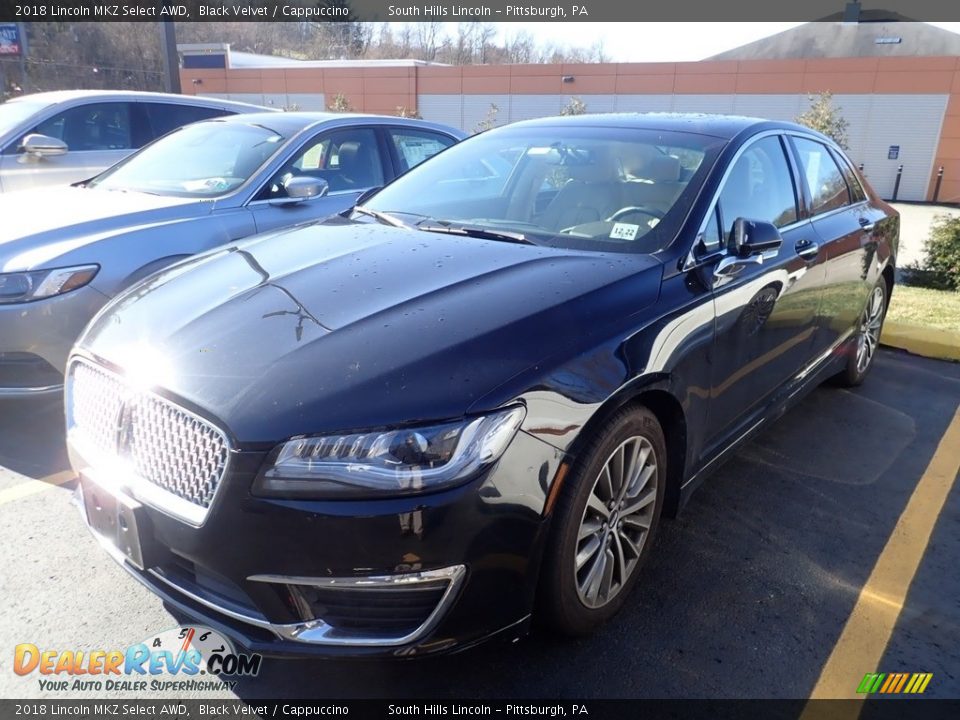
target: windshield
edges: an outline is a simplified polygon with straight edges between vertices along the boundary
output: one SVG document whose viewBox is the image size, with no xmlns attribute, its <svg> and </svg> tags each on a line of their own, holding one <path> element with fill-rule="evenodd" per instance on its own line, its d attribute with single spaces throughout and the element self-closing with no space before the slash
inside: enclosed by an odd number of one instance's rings
<svg viewBox="0 0 960 720">
<path fill-rule="evenodd" d="M 0 103 L 0 136 L 16 129 L 33 115 L 49 105 L 49 103 L 38 102 L 34 102 L 23 100 L 14 100 Z"/>
<path fill-rule="evenodd" d="M 187 126 L 164 137 L 89 182 L 86 186 L 112 190 L 127 190 L 182 197 L 212 197 L 222 195 L 239 187 L 279 150 L 285 139 L 280 133 L 262 126 L 232 122 L 210 121 Z"/>
<path fill-rule="evenodd" d="M 724 143 L 718 137 L 627 128 L 559 127 L 507 128 L 482 134 L 453 147 L 398 179 L 365 203 L 368 208 L 399 217 L 420 229 L 471 228 L 522 235 L 526 242 L 574 249 L 653 253 L 669 244 L 677 233 L 703 181 Z"/>
</svg>

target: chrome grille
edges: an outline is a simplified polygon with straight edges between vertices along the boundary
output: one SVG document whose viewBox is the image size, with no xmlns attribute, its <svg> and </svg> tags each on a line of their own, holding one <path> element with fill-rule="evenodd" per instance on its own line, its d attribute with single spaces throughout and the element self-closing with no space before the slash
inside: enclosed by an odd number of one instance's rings
<svg viewBox="0 0 960 720">
<path fill-rule="evenodd" d="M 111 376 L 99 369 L 83 363 L 76 363 L 71 370 L 70 389 L 71 426 L 77 428 L 98 453 L 111 454 L 116 452 L 120 415 L 123 404 L 122 386 Z"/>
<path fill-rule="evenodd" d="M 129 463 L 138 481 L 146 482 L 198 508 L 208 509 L 226 468 L 228 449 L 226 437 L 219 429 L 175 404 L 150 392 L 128 387 L 121 377 L 82 361 L 75 361 L 70 368 L 68 383 L 69 432 L 100 456 L 119 458 Z M 96 458 L 86 458 L 94 464 Z"/>
</svg>

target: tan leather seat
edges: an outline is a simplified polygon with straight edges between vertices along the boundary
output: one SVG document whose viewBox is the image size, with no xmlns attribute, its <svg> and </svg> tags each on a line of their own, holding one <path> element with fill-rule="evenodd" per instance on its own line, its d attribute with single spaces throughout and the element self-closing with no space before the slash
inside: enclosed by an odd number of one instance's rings
<svg viewBox="0 0 960 720">
<path fill-rule="evenodd" d="M 665 213 L 671 208 L 687 184 L 680 181 L 681 169 L 680 159 L 669 155 L 657 155 L 650 159 L 640 168 L 633 171 L 628 171 L 629 175 L 624 194 L 624 205 L 629 206 L 645 206 L 655 208 Z"/>
<path fill-rule="evenodd" d="M 560 189 L 555 197 L 537 219 L 538 225 L 557 231 L 578 225 L 604 220 L 622 207 L 621 192 L 622 184 L 619 178 L 619 170 L 615 159 L 612 154 L 601 154 L 597 153 L 590 164 L 569 166 L 570 179 Z"/>
</svg>

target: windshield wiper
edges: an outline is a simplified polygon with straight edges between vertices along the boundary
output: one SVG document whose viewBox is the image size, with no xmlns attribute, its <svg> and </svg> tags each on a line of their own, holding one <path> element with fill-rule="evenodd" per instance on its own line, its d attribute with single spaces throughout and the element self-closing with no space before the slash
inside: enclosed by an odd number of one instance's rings
<svg viewBox="0 0 960 720">
<path fill-rule="evenodd" d="M 530 245 L 538 245 L 523 234 L 513 232 L 490 230 L 478 227 L 443 225 L 418 225 L 416 229 L 428 232 L 455 235 L 484 239 Z"/>
<path fill-rule="evenodd" d="M 383 224 L 406 229 L 413 229 L 410 225 L 391 215 L 375 210 L 367 208 L 361 205 L 357 205 L 352 210 L 374 218 Z"/>
</svg>

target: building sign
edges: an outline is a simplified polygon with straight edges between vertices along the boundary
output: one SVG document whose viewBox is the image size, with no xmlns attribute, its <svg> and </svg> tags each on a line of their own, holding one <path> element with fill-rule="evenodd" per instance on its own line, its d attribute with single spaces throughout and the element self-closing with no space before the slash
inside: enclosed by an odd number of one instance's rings
<svg viewBox="0 0 960 720">
<path fill-rule="evenodd" d="M 20 32 L 20 26 L 15 23 L 0 23 L 0 57 L 18 57 L 22 55 L 23 51 L 23 47 Z"/>
<path fill-rule="evenodd" d="M 895 160 L 899 158 L 900 146 L 898 145 L 891 145 L 888 149 L 888 159 Z"/>
</svg>

